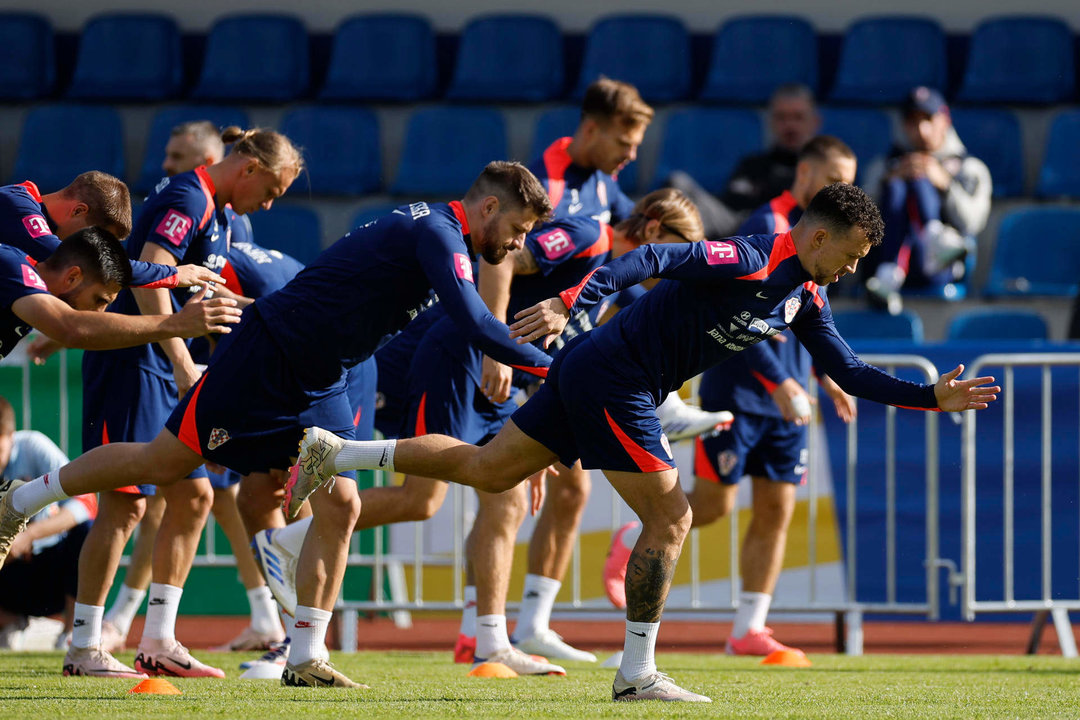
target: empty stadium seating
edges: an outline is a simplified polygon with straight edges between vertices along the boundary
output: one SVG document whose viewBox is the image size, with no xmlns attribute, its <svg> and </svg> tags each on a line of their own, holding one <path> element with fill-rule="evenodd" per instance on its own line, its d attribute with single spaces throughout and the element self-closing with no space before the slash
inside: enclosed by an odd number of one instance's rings
<svg viewBox="0 0 1080 720">
<path fill-rule="evenodd" d="M 1028 103 L 1053 103 L 1072 99 L 1074 93 L 1075 61 L 1072 35 L 1068 26 L 1058 18 L 1017 16 L 990 19 L 979 24 L 972 37 L 966 70 L 958 99 L 971 102 Z"/>
<path fill-rule="evenodd" d="M 259 211 L 247 215 L 251 222 L 255 242 L 264 247 L 278 250 L 295 258 L 305 265 L 311 262 L 321 251 L 321 227 L 318 215 L 308 207 L 278 201 L 269 211 Z"/>
<path fill-rule="evenodd" d="M 307 106 L 291 110 L 281 119 L 280 130 L 302 149 L 305 158 L 306 176 L 312 193 L 324 195 L 348 195 L 370 193 L 381 187 L 381 161 L 380 157 L 378 123 L 374 113 L 364 108 Z M 303 177 L 297 181 L 303 185 Z"/>
<path fill-rule="evenodd" d="M 1000 223 L 993 261 L 984 294 L 990 296 L 1017 295 L 1046 295 L 1071 296 L 1076 294 L 1080 277 L 1080 240 L 1074 230 L 1080 226 L 1080 208 L 1050 207 L 1032 207 L 1009 212 Z"/>
<path fill-rule="evenodd" d="M 1013 197 L 1022 195 L 1024 191 L 1024 174 L 1023 151 L 1019 121 L 1014 113 L 1007 110 L 986 108 L 982 109 L 965 108 L 952 110 L 952 119 L 958 134 L 970 153 L 984 162 L 989 168 L 993 184 L 994 197 Z"/>
<path fill-rule="evenodd" d="M 120 178 L 124 177 L 124 150 L 122 121 L 118 113 L 110 107 L 67 104 L 39 106 L 28 113 L 24 123 L 14 169 L 12 181 L 33 180 L 43 192 L 48 193 L 65 187 L 76 176 L 90 169 L 107 172 Z"/>
<path fill-rule="evenodd" d="M 433 94 L 437 78 L 435 35 L 429 21 L 421 16 L 397 14 L 373 14 L 355 16 L 344 21 L 335 32 L 327 76 L 320 94 L 321 99 L 334 101 L 351 100 L 362 101 L 375 100 L 410 101 L 426 99 Z"/>
<path fill-rule="evenodd" d="M 923 325 L 919 316 L 908 310 L 896 315 L 869 310 L 864 311 L 839 311 L 833 314 L 837 329 L 841 336 L 848 340 L 895 340 L 917 342 L 923 342 Z"/>
<path fill-rule="evenodd" d="M 602 75 L 634 84 L 644 99 L 651 102 L 672 102 L 687 98 L 691 82 L 689 36 L 682 22 L 670 16 L 654 15 L 617 15 L 600 20 L 589 33 L 581 72 L 574 97 L 581 98 L 587 86 Z"/>
<path fill-rule="evenodd" d="M 812 26 L 804 18 L 784 16 L 753 16 L 732 19 L 721 26 L 714 39 L 708 73 L 700 96 L 701 100 L 749 103 L 765 103 L 777 86 L 787 83 L 801 83 L 816 91 L 818 87 L 818 57 L 817 38 Z M 760 52 L 761 47 L 782 48 L 784 52 Z"/>
<path fill-rule="evenodd" d="M 554 21 L 546 17 L 519 15 L 497 15 L 474 19 L 464 29 L 460 39 L 453 78 L 446 96 L 454 100 L 539 102 L 554 98 L 562 94 L 564 81 L 562 35 Z"/>
<path fill-rule="evenodd" d="M 94 18 L 87 23 L 80 38 L 78 57 L 68 97 L 75 99 L 134 100 L 161 100 L 179 96 L 183 83 L 180 33 L 176 23 L 171 17 L 160 15 L 110 14 Z"/>
<path fill-rule="evenodd" d="M 1046 321 L 1039 313 L 1025 310 L 975 310 L 957 314 L 950 322 L 947 332 L 947 340 L 1046 340 L 1048 336 L 1048 329 Z"/>
<path fill-rule="evenodd" d="M 30 13 L 0 12 L 0 47 L 4 60 L 0 65 L 0 98 L 8 100 L 29 100 L 47 95 L 52 89 L 56 80 L 56 65 L 53 28 L 44 16 Z"/>
<path fill-rule="evenodd" d="M 463 194 L 489 161 L 508 158 L 505 122 L 500 112 L 489 108 L 434 107 L 416 111 L 409 120 L 397 177 L 392 187 L 394 194 L 424 197 L 440 197 Z"/>
<path fill-rule="evenodd" d="M 913 87 L 923 85 L 943 90 L 946 82 L 946 53 L 944 33 L 936 21 L 923 18 L 905 17 L 878 17 L 859 20 L 849 28 L 844 38 L 836 80 L 831 96 L 832 101 L 871 103 L 879 104 L 900 102 Z"/>
<path fill-rule="evenodd" d="M 164 150 L 174 127 L 185 122 L 207 120 L 222 128 L 233 125 L 245 128 L 249 126 L 248 114 L 242 109 L 237 107 L 210 105 L 187 105 L 162 108 L 153 117 L 147 137 L 143 159 L 138 178 L 132 187 L 137 191 L 145 194 L 156 184 L 163 174 L 161 168 L 164 157 Z"/>
<path fill-rule="evenodd" d="M 202 100 L 283 102 L 295 99 L 307 90 L 309 82 L 309 53 L 307 33 L 301 21 L 295 17 L 282 15 L 238 15 L 223 19 L 214 24 L 208 36 L 201 75 L 191 97 Z"/>
<path fill-rule="evenodd" d="M 715 194 L 721 194 L 739 159 L 748 154 L 762 151 L 762 126 L 757 113 L 745 110 L 707 109 L 687 109 L 671 113 L 664 127 L 661 151 L 654 177 L 653 186 L 660 185 L 674 170 L 681 170 L 690 174 L 706 189 Z"/>
<path fill-rule="evenodd" d="M 1071 110 L 1062 112 L 1055 117 L 1051 126 L 1043 162 L 1039 175 L 1036 194 L 1043 197 L 1065 197 L 1080 198 L 1080 111 Z"/>
</svg>

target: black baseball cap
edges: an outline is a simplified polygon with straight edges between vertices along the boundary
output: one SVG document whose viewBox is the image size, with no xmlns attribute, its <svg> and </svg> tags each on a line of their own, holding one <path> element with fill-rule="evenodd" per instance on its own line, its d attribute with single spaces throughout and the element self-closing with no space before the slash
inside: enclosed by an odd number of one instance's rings
<svg viewBox="0 0 1080 720">
<path fill-rule="evenodd" d="M 913 89 L 905 99 L 902 108 L 904 116 L 916 113 L 923 113 L 931 116 L 949 109 L 942 94 L 937 90 L 924 86 L 920 86 Z"/>
</svg>

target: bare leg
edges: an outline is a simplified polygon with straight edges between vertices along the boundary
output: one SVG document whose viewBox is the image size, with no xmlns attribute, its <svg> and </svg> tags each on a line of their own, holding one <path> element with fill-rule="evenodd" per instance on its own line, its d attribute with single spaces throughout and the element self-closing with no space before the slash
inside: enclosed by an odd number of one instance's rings
<svg viewBox="0 0 1080 720">
<path fill-rule="evenodd" d="M 253 473 L 243 477 L 238 485 L 236 504 L 241 519 L 249 540 L 260 530 L 285 527 L 285 518 L 281 508 L 284 496 L 284 484 L 272 473 Z"/>
<path fill-rule="evenodd" d="M 125 576 L 124 584 L 133 589 L 146 591 L 151 581 L 153 553 L 157 535 L 165 508 L 165 501 L 162 495 L 146 496 L 146 509 L 139 524 L 136 538 Z"/>
<path fill-rule="evenodd" d="M 692 527 L 698 527 L 706 526 L 728 515 L 733 511 L 737 494 L 737 484 L 725 484 L 697 477 L 694 487 L 687 497 L 693 513 Z"/>
<path fill-rule="evenodd" d="M 61 468 L 59 475 L 61 486 L 69 496 L 104 491 L 141 483 L 159 485 L 169 484 L 188 475 L 203 462 L 202 458 L 178 440 L 171 432 L 163 429 L 151 443 L 112 443 L 98 447 L 80 456 Z"/>
<path fill-rule="evenodd" d="M 573 468 L 567 468 L 561 464 L 556 465 L 560 475 L 547 477 L 547 496 L 530 541 L 528 559 L 528 573 L 561 580 L 564 576 L 571 558 L 581 518 L 591 490 L 589 475 L 578 462 Z"/>
<path fill-rule="evenodd" d="M 213 515 L 227 537 L 237 564 L 237 569 L 242 583 L 247 591 L 261 586 L 265 584 L 250 548 L 248 537 L 237 506 L 237 495 L 238 489 L 235 485 L 228 488 L 215 488 L 212 509 Z"/>
<path fill-rule="evenodd" d="M 423 521 L 433 516 L 443 504 L 448 486 L 444 481 L 408 475 L 401 486 L 371 488 L 360 491 L 359 495 L 362 505 L 362 511 L 354 529 L 358 531 L 379 526 L 402 522 Z"/>
<path fill-rule="evenodd" d="M 205 523 L 213 501 L 213 491 L 208 478 L 204 476 L 170 484 L 159 489 L 166 502 L 166 506 L 154 549 L 153 566 L 153 582 L 178 587 L 183 587 L 192 564 Z"/>
<path fill-rule="evenodd" d="M 115 576 L 126 543 L 145 510 L 145 499 L 140 495 L 116 492 L 104 492 L 100 497 L 97 517 L 91 526 L 80 552 L 79 562 L 77 602 L 85 605 L 103 606 L 109 589 Z"/>
<path fill-rule="evenodd" d="M 741 572 L 744 591 L 772 595 L 779 575 L 782 569 L 788 529 L 795 506 L 796 485 L 784 482 L 775 482 L 763 477 L 753 477 L 753 513 L 751 522 L 744 537 L 740 555 Z"/>
<path fill-rule="evenodd" d="M 338 476 L 331 492 L 325 485 L 310 497 L 313 511 L 312 526 L 306 534 L 297 569 L 297 591 L 298 605 L 331 611 L 336 601 L 347 562 L 349 540 L 360 512 L 361 506 L 355 481 Z"/>
<path fill-rule="evenodd" d="M 504 615 L 517 532 L 527 512 L 528 498 L 526 485 L 518 485 L 510 490 L 496 494 L 478 492 L 479 503 L 478 512 L 467 541 L 467 551 L 477 591 L 477 612 L 478 616 L 491 615 Z"/>
</svg>

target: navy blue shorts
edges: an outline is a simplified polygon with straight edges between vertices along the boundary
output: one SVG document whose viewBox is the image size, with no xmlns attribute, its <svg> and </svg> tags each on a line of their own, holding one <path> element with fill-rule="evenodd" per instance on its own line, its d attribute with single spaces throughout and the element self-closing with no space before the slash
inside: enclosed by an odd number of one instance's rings
<svg viewBox="0 0 1080 720">
<path fill-rule="evenodd" d="M 83 453 L 111 442 L 150 442 L 160 433 L 178 400 L 175 382 L 171 379 L 138 367 L 138 365 L 109 353 L 87 352 L 83 356 Z M 148 484 L 140 484 L 117 489 L 122 492 L 154 496 L 157 487 Z M 207 477 L 206 470 L 200 466 L 186 477 Z"/>
<path fill-rule="evenodd" d="M 504 425 L 518 407 L 512 398 L 500 404 L 493 404 L 483 395 L 474 378 L 479 374 L 478 364 L 483 360 L 478 352 L 466 363 L 450 354 L 438 342 L 422 342 L 413 358 L 408 375 L 407 411 L 402 437 L 417 437 L 429 434 L 447 435 L 471 444 L 482 445 L 491 439 Z"/>
<path fill-rule="evenodd" d="M 374 431 L 376 412 L 375 408 L 378 373 L 378 368 L 374 355 L 349 369 L 346 374 L 346 386 L 351 408 L 354 414 L 353 421 L 355 428 L 355 440 L 372 440 Z"/>
<path fill-rule="evenodd" d="M 330 386 L 323 388 L 305 387 L 267 330 L 257 308 L 253 306 L 244 312 L 241 322 L 219 344 L 202 379 L 187 394 L 168 418 L 166 427 L 188 447 L 208 460 L 225 466 L 243 475 L 275 469 L 287 469 L 295 460 L 304 428 L 315 425 L 320 426 L 346 439 L 354 438 L 353 411 L 345 388 L 344 375 Z"/>
<path fill-rule="evenodd" d="M 207 474 L 209 478 L 211 486 L 216 490 L 222 490 L 227 489 L 240 482 L 241 476 L 233 470 L 225 469 L 225 472 L 219 474 L 208 469 Z"/>
<path fill-rule="evenodd" d="M 807 428 L 779 418 L 748 414 L 736 414 L 731 429 L 706 438 L 699 437 L 696 441 L 695 476 L 723 484 L 735 484 L 744 476 L 763 477 L 773 481 L 801 484 L 805 481 L 808 461 Z"/>
<path fill-rule="evenodd" d="M 525 433 L 559 456 L 560 461 L 569 468 L 580 458 L 584 468 L 629 472 L 657 472 L 675 467 L 670 447 L 655 413 L 657 401 L 650 390 L 648 380 L 629 366 L 614 364 L 598 351 L 588 334 L 573 339 L 554 360 L 544 384 L 512 417 L 515 424 Z"/>
</svg>

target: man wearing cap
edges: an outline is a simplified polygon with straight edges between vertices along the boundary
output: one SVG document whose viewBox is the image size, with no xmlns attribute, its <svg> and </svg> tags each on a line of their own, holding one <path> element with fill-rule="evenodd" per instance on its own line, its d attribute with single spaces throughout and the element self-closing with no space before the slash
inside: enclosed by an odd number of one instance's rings
<svg viewBox="0 0 1080 720">
<path fill-rule="evenodd" d="M 895 146 L 886 159 L 875 161 L 867 170 L 865 188 L 879 201 L 885 226 L 883 243 L 871 252 L 866 261 L 866 286 L 872 303 L 895 314 L 901 310 L 900 289 L 935 293 L 947 298 L 956 297 L 956 284 L 965 274 L 964 256 L 974 249 L 974 236 L 985 227 L 989 215 L 992 186 L 989 170 L 983 162 L 969 154 L 952 125 L 950 113 L 941 92 L 921 86 L 912 90 L 903 104 L 903 144 Z"/>
</svg>

